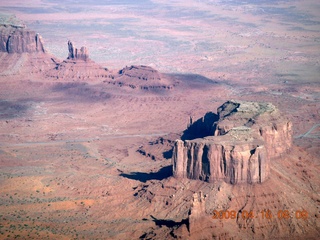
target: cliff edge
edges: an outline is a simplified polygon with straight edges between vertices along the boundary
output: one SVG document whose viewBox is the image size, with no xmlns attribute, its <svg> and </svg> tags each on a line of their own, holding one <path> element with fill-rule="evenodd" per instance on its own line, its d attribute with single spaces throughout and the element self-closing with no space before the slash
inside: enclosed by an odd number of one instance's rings
<svg viewBox="0 0 320 240">
<path fill-rule="evenodd" d="M 41 36 L 33 31 L 26 29 L 24 25 L 18 24 L 7 19 L 2 17 L 0 23 L 0 52 L 13 53 L 22 53 L 45 52 Z"/>
<path fill-rule="evenodd" d="M 190 140 L 176 140 L 173 151 L 173 175 L 177 178 L 183 178 L 196 179 L 209 182 L 213 182 L 219 180 L 223 180 L 231 184 L 244 183 L 260 183 L 264 181 L 268 178 L 270 170 L 269 169 L 270 160 L 279 157 L 290 149 L 292 144 L 292 125 L 290 121 L 282 115 L 276 107 L 270 103 L 263 103 L 239 101 L 228 101 L 218 108 L 217 115 L 208 120 L 207 116 L 191 124 L 186 131 L 191 130 L 189 137 L 193 134 L 196 136 L 202 135 L 203 137 Z M 200 129 L 202 133 L 196 131 Z M 206 116 L 211 115 L 207 112 Z M 214 121 L 210 120 L 218 119 Z"/>
</svg>

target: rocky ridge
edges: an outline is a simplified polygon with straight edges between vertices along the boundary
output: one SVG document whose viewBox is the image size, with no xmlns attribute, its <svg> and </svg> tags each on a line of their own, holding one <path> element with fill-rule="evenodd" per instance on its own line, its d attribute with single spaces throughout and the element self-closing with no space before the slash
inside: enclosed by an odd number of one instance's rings
<svg viewBox="0 0 320 240">
<path fill-rule="evenodd" d="M 106 80 L 103 82 L 121 87 L 128 87 L 132 89 L 151 90 L 157 91 L 162 90 L 169 90 L 173 88 L 176 84 L 166 78 L 156 70 L 149 66 L 139 65 L 133 65 L 129 67 L 127 65 L 126 67 L 117 72 L 112 74 L 110 80 Z"/>
<path fill-rule="evenodd" d="M 197 138 L 190 140 L 176 140 L 173 152 L 173 173 L 175 178 L 184 178 L 197 179 L 209 182 L 213 182 L 219 180 L 223 180 L 231 184 L 244 183 L 259 183 L 263 182 L 268 178 L 270 171 L 269 165 L 271 160 L 279 157 L 290 149 L 292 144 L 292 124 L 287 118 L 283 117 L 277 108 L 273 105 L 269 103 L 262 103 L 239 101 L 229 101 L 218 107 L 218 113 L 217 120 L 208 124 L 209 119 L 204 118 L 199 121 L 190 124 L 189 129 L 203 129 L 202 138 Z"/>
</svg>

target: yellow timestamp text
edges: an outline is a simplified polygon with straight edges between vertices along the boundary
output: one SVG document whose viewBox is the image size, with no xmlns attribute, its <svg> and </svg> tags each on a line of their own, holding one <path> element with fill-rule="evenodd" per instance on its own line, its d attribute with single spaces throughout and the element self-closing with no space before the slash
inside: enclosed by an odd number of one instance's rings
<svg viewBox="0 0 320 240">
<path fill-rule="evenodd" d="M 301 210 L 297 210 L 293 212 L 291 212 L 288 210 L 283 210 L 273 211 L 266 209 L 261 211 L 257 211 L 237 210 L 239 211 L 231 210 L 219 210 L 221 211 L 215 210 L 214 209 L 212 217 L 214 219 L 245 219 L 256 219 L 254 218 L 268 219 L 270 220 L 274 218 L 283 219 L 288 219 L 292 218 L 301 219 L 305 220 L 308 219 L 308 215 L 309 215 L 307 211 L 303 209 Z"/>
</svg>

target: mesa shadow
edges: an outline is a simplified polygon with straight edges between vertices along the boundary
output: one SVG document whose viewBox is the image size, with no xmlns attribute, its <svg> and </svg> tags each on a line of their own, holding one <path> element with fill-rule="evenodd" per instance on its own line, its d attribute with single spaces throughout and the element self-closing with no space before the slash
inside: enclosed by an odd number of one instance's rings
<svg viewBox="0 0 320 240">
<path fill-rule="evenodd" d="M 28 103 L 24 100 L 21 100 L 21 104 L 20 101 L 14 101 L 0 100 L 0 119 L 11 119 L 19 117 L 22 115 L 26 114 L 26 113 L 29 108 L 26 104 Z"/>
<path fill-rule="evenodd" d="M 152 173 L 154 172 L 149 173 L 139 172 L 133 172 L 129 174 L 123 173 L 120 174 L 120 176 L 130 179 L 135 180 L 137 180 L 144 183 L 149 180 L 162 180 L 169 177 L 173 175 L 172 169 L 172 165 L 170 165 L 160 169 L 158 172 Z"/>
<path fill-rule="evenodd" d="M 170 74 L 165 74 L 169 77 L 174 80 L 185 84 L 189 87 L 197 89 L 203 89 L 209 86 L 210 85 L 226 84 L 226 82 L 222 82 L 207 78 L 207 77 L 197 74 L 172 74 L 168 73 Z"/>
<path fill-rule="evenodd" d="M 101 90 L 101 86 L 97 86 L 91 85 L 85 82 L 71 82 L 63 83 L 59 82 L 54 85 L 51 90 L 54 92 L 61 92 L 65 94 L 65 98 L 70 101 L 85 102 L 95 102 L 107 100 L 112 96 L 108 93 Z"/>
<path fill-rule="evenodd" d="M 173 154 L 173 146 L 171 149 L 163 152 L 162 154 L 165 159 L 171 159 Z"/>
<path fill-rule="evenodd" d="M 189 223 L 188 219 L 189 218 L 183 219 L 179 222 L 178 222 L 171 220 L 162 219 L 158 219 L 151 215 L 149 216 L 151 217 L 153 222 L 155 222 L 156 226 L 163 227 L 161 226 L 165 226 L 169 228 L 177 228 L 184 224 L 185 224 L 188 230 L 189 230 Z"/>
<path fill-rule="evenodd" d="M 215 122 L 219 119 L 218 115 L 212 112 L 207 112 L 204 117 L 197 119 L 194 123 L 191 117 L 190 119 L 190 123 L 188 127 L 183 133 L 181 137 L 182 140 L 192 140 L 198 138 L 203 138 L 209 136 L 213 136 L 215 129 Z"/>
</svg>

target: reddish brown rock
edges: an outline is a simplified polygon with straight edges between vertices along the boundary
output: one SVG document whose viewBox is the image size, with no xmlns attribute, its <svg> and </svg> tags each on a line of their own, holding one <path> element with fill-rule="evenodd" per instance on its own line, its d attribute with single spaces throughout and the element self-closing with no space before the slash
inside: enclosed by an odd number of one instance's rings
<svg viewBox="0 0 320 240">
<path fill-rule="evenodd" d="M 184 178 L 197 179 L 210 182 L 222 180 L 232 184 L 241 183 L 260 183 L 264 181 L 268 178 L 270 172 L 269 167 L 270 160 L 279 157 L 290 149 L 292 142 L 292 126 L 290 121 L 281 115 L 275 106 L 269 103 L 261 103 L 238 101 L 228 101 L 218 108 L 218 115 L 219 119 L 210 127 L 206 126 L 209 134 L 213 132 L 213 135 L 191 140 L 177 140 L 174 147 L 173 154 L 173 170 L 175 178 Z M 204 120 L 202 124 L 207 124 Z"/>
<path fill-rule="evenodd" d="M 77 60 L 81 60 L 85 61 L 89 60 L 89 55 L 88 51 L 86 47 L 82 47 L 79 49 L 75 48 L 72 42 L 70 41 L 68 41 L 68 51 L 69 49 L 68 59 Z"/>
<path fill-rule="evenodd" d="M 11 25 L 10 26 L 6 25 L 0 25 L 0 51 L 10 53 L 28 53 L 41 52 L 45 52 L 42 41 L 41 36 L 33 31 L 27 30 L 24 27 Z"/>
<path fill-rule="evenodd" d="M 27 30 L 26 27 L 14 18 L 7 17 L 9 18 L 1 18 L 0 29 L 0 75 L 3 76 L 18 75 L 27 76 L 30 74 L 42 74 L 55 66 L 55 57 L 46 52 L 44 48 L 41 36 L 33 31 Z"/>
<path fill-rule="evenodd" d="M 64 79 L 83 80 L 92 79 L 90 80 L 98 79 L 102 79 L 108 78 L 110 74 L 108 71 L 108 69 L 101 66 L 89 58 L 88 49 L 82 46 L 80 50 L 74 47 L 73 43 L 70 41 L 68 41 L 68 58 L 61 62 L 56 62 L 56 66 L 50 70 L 46 72 L 46 76 L 52 78 L 60 80 Z"/>
<path fill-rule="evenodd" d="M 131 65 L 133 66 L 122 68 L 119 72 L 119 77 L 124 76 L 126 76 L 133 80 L 142 80 L 146 81 L 155 80 L 161 80 L 161 76 L 159 72 L 151 67 L 147 66 L 139 65 L 141 66 L 137 66 Z"/>
<path fill-rule="evenodd" d="M 111 80 L 104 82 L 111 84 L 121 87 L 128 87 L 132 89 L 137 89 L 154 91 L 171 90 L 175 85 L 171 80 L 165 77 L 156 70 L 151 67 L 147 66 L 139 65 L 131 65 L 133 66 L 123 68 L 119 71 L 111 76 Z"/>
<path fill-rule="evenodd" d="M 292 142 L 292 123 L 286 118 L 282 116 L 282 115 L 276 107 L 270 103 L 261 103 L 238 101 L 228 101 L 218 108 L 219 120 L 214 127 L 215 130 L 214 135 L 216 136 L 223 135 L 231 129 L 242 126 L 252 129 L 253 133 L 259 136 L 252 136 L 257 139 L 261 136 L 265 144 L 266 152 L 269 159 L 278 157 L 287 152 L 291 148 Z"/>
<path fill-rule="evenodd" d="M 202 221 L 198 221 L 204 216 L 205 216 L 205 197 L 201 191 L 198 195 L 198 193 L 194 193 L 193 196 L 192 207 L 191 207 L 188 219 L 189 221 L 189 230 L 190 234 L 196 233 L 194 232 L 202 228 L 196 224 L 201 222 Z"/>
</svg>

